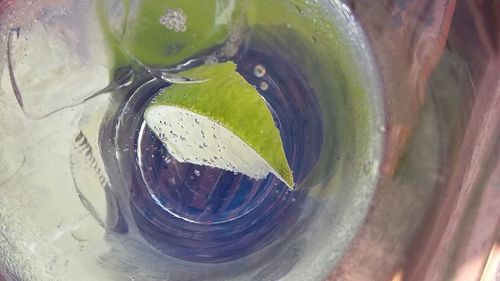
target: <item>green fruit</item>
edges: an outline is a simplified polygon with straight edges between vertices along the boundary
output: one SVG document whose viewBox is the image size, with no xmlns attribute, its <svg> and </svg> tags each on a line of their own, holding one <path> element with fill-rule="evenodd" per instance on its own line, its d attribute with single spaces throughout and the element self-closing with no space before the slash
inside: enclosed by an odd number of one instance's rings
<svg viewBox="0 0 500 281">
<path fill-rule="evenodd" d="M 131 56 L 143 64 L 155 67 L 164 67 L 173 66 L 213 48 L 218 45 L 223 43 L 228 36 L 236 20 L 238 19 L 243 1 L 234 0 L 143 0 L 138 2 L 138 6 L 128 17 L 127 26 L 121 40 L 124 48 Z"/>
<path fill-rule="evenodd" d="M 279 131 L 276 127 L 269 109 L 260 95 L 241 75 L 236 72 L 236 65 L 231 62 L 209 66 L 205 65 L 182 73 L 182 75 L 198 79 L 206 79 L 204 83 L 181 84 L 174 84 L 163 91 L 147 108 L 144 115 L 147 124 L 166 146 L 170 153 L 179 161 L 211 166 L 242 173 L 257 179 L 263 178 L 272 172 L 292 190 L 294 183 L 293 176 L 285 155 Z"/>
</svg>

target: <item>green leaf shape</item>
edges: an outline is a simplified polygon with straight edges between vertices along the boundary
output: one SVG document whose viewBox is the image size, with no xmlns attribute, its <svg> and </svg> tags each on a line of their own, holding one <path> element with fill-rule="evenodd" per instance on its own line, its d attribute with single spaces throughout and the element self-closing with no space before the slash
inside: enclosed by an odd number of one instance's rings
<svg viewBox="0 0 500 281">
<path fill-rule="evenodd" d="M 175 65 L 223 43 L 229 34 L 240 13 L 242 0 L 143 0 L 138 2 L 138 7 L 129 17 L 129 21 L 122 39 L 123 46 L 129 54 L 143 64 L 154 67 L 166 67 Z M 168 9 L 181 11 L 186 17 L 186 31 L 177 31 L 168 28 L 160 23 L 160 19 Z"/>
<path fill-rule="evenodd" d="M 272 115 L 264 100 L 255 88 L 248 83 L 236 70 L 236 66 L 232 61 L 221 64 L 211 65 L 205 65 L 183 72 L 182 75 L 200 79 L 208 79 L 204 83 L 181 84 L 174 84 L 163 91 L 149 106 L 165 105 L 179 107 L 207 117 L 212 120 L 217 122 L 237 136 L 260 155 L 284 180 L 288 187 L 292 189 L 294 185 L 293 175 L 286 158 L 279 130 L 275 125 Z"/>
</svg>

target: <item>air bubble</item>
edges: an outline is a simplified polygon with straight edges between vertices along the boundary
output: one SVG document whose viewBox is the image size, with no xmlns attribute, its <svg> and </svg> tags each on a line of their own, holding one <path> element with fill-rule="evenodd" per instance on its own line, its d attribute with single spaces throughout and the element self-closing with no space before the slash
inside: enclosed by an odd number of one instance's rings
<svg viewBox="0 0 500 281">
<path fill-rule="evenodd" d="M 212 55 L 208 56 L 205 60 L 205 64 L 208 65 L 213 65 L 217 64 L 219 60 L 218 59 L 215 55 Z"/>
<path fill-rule="evenodd" d="M 201 174 L 199 170 L 194 170 L 194 173 L 198 178 Z"/>
<path fill-rule="evenodd" d="M 264 91 L 267 91 L 269 88 L 269 84 L 267 82 L 263 81 L 262 81 L 259 86 L 260 89 Z"/>
<path fill-rule="evenodd" d="M 259 64 L 255 65 L 253 73 L 255 77 L 260 78 L 265 76 L 267 71 L 265 67 L 263 65 Z"/>
</svg>

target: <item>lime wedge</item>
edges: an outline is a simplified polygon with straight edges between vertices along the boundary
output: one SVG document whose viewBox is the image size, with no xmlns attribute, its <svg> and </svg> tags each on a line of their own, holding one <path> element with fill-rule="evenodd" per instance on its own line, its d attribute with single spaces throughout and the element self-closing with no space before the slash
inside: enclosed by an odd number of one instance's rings
<svg viewBox="0 0 500 281">
<path fill-rule="evenodd" d="M 144 118 L 147 124 L 156 135 L 164 144 L 173 157 L 179 161 L 219 168 L 244 174 L 255 179 L 261 179 L 272 173 L 291 189 L 295 186 L 293 176 L 285 155 L 279 130 L 275 125 L 272 115 L 264 100 L 260 95 L 236 70 L 236 65 L 230 62 L 210 66 L 206 65 L 181 73 L 182 75 L 196 79 L 207 79 L 204 83 L 182 84 L 174 84 L 166 89 L 149 105 L 144 114 Z"/>
<path fill-rule="evenodd" d="M 242 1 L 238 0 L 145 0 L 137 2 L 137 8 L 132 10 L 124 33 L 121 39 L 123 46 L 128 53 L 143 64 L 155 67 L 169 67 L 180 63 L 192 57 L 223 43 L 228 37 L 233 26 L 240 16 Z"/>
</svg>

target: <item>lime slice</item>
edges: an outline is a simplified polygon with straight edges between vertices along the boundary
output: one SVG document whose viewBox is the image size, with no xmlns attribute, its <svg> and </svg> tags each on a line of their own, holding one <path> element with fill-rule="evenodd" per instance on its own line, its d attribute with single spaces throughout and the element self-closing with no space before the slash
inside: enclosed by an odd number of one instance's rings
<svg viewBox="0 0 500 281">
<path fill-rule="evenodd" d="M 144 117 L 147 124 L 156 135 L 164 144 L 173 157 L 179 161 L 219 168 L 244 174 L 255 179 L 261 179 L 272 173 L 292 189 L 294 185 L 293 176 L 285 155 L 281 138 L 270 111 L 261 95 L 240 75 L 236 71 L 236 65 L 231 62 L 209 66 L 205 65 L 182 73 L 182 75 L 198 79 L 207 79 L 206 83 L 174 84 L 163 91 L 148 107 L 145 112 Z"/>
<path fill-rule="evenodd" d="M 137 7 L 130 16 L 122 40 L 123 46 L 128 53 L 143 64 L 155 67 L 166 67 L 178 64 L 192 57 L 223 43 L 229 35 L 232 28 L 239 17 L 243 1 L 236 0 L 144 0 L 137 3 Z"/>
</svg>

